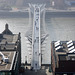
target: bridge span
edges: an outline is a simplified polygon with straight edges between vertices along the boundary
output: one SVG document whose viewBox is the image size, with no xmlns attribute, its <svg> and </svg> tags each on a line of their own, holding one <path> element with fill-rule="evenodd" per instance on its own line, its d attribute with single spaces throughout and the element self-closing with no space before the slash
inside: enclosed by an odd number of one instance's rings
<svg viewBox="0 0 75 75">
<path fill-rule="evenodd" d="M 36 70 L 41 68 L 41 39 L 40 26 L 40 17 L 41 9 L 42 5 L 32 5 L 34 10 L 33 15 L 34 13 L 33 17 L 34 15 L 33 20 L 33 27 L 32 40 L 32 61 L 31 66 L 34 67 L 32 68 Z"/>
<path fill-rule="evenodd" d="M 37 71 L 38 70 L 41 68 L 42 59 L 42 55 L 41 50 L 42 42 L 45 40 L 46 36 L 45 34 L 44 37 L 40 37 L 42 36 L 41 33 L 41 29 L 39 28 L 41 28 L 40 24 L 41 20 L 40 22 L 40 16 L 43 11 L 45 7 L 46 6 L 42 4 L 38 5 L 40 4 L 29 4 L 30 8 L 29 17 L 30 15 L 29 22 L 30 24 L 34 24 L 32 26 L 32 30 L 30 35 L 27 36 L 28 40 L 30 41 L 31 47 L 31 68 Z M 32 17 L 31 12 L 33 15 L 33 20 L 31 20 L 31 15 Z"/>
</svg>

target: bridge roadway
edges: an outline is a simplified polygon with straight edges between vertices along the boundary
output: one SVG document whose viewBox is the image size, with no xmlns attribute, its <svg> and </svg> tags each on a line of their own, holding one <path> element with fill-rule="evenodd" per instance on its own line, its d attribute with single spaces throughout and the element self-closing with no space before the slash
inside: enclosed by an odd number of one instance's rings
<svg viewBox="0 0 75 75">
<path fill-rule="evenodd" d="M 36 70 L 41 68 L 41 52 L 40 47 L 41 45 L 40 40 L 41 42 L 40 37 L 41 39 L 40 34 L 40 7 L 36 5 L 33 5 L 34 9 L 34 10 L 33 14 L 34 12 L 33 17 L 34 15 L 33 24 L 33 28 L 32 41 L 32 61 L 31 66 L 34 67 L 32 68 Z"/>
</svg>

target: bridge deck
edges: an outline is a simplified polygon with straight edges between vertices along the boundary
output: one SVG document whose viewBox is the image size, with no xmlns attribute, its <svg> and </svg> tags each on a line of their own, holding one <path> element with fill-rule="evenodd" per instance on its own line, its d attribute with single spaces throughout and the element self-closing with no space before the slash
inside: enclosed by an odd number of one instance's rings
<svg viewBox="0 0 75 75">
<path fill-rule="evenodd" d="M 32 41 L 32 47 L 33 55 L 32 53 L 33 57 L 31 58 L 33 58 L 32 63 L 32 67 L 33 65 L 34 69 L 40 69 L 41 65 L 41 60 L 40 47 L 40 8 L 39 7 L 34 5 L 34 17 L 33 24 L 33 28 Z"/>
</svg>

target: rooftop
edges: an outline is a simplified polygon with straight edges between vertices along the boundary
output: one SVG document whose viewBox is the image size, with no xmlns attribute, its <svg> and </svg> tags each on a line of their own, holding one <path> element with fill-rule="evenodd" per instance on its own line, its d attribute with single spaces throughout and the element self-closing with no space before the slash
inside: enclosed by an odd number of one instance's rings
<svg viewBox="0 0 75 75">
<path fill-rule="evenodd" d="M 0 35 L 0 71 L 9 71 L 15 69 L 16 64 L 15 63 L 17 62 L 17 58 L 19 51 L 15 51 L 17 50 L 21 47 L 19 47 L 20 39 L 20 33 L 18 34 L 14 34 L 9 30 L 8 25 L 8 24 L 5 25 L 5 29 Z"/>
<path fill-rule="evenodd" d="M 0 71 L 8 70 L 12 70 L 13 62 L 15 58 L 16 52 L 17 51 L 4 51 L 2 52 L 1 52 L 4 56 L 8 58 L 9 62 L 5 63 L 7 62 L 4 62 L 2 56 L 0 54 Z"/>
<path fill-rule="evenodd" d="M 0 42 L 1 50 L 5 48 L 8 49 L 14 49 L 16 46 L 16 44 L 18 40 L 18 35 L 16 34 L 12 35 L 8 35 L 4 34 L 3 36 L 2 34 L 3 38 L 0 38 Z"/>
<path fill-rule="evenodd" d="M 54 40 L 53 45 L 53 49 L 56 56 L 57 57 L 58 55 L 59 60 L 72 60 L 72 57 L 74 60 L 75 56 L 75 41 L 69 40 L 71 41 L 61 41 L 57 42 L 59 41 L 55 42 Z"/>
<path fill-rule="evenodd" d="M 11 49 L 12 50 L 16 48 L 17 46 L 16 47 L 18 40 L 19 42 L 18 37 L 20 35 L 16 34 L 13 34 L 8 28 L 8 24 L 6 24 L 5 29 L 0 35 L 0 48 L 1 50 L 6 49 L 10 50 Z"/>
</svg>

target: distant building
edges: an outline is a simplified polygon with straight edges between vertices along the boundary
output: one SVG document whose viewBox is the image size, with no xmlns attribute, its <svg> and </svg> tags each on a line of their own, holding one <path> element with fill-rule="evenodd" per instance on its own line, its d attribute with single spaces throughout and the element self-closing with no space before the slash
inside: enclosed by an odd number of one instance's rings
<svg viewBox="0 0 75 75">
<path fill-rule="evenodd" d="M 66 4 L 65 6 L 64 0 L 51 0 L 51 4 L 53 8 L 60 9 L 66 9 Z"/>
<path fill-rule="evenodd" d="M 67 9 L 69 7 L 74 7 L 75 5 L 75 0 L 51 0 L 50 2 L 52 3 L 50 3 L 53 8 L 62 10 L 63 9 Z"/>
<path fill-rule="evenodd" d="M 5 29 L 0 35 L 0 75 L 19 75 L 19 69 L 21 65 L 21 40 L 20 33 L 18 34 L 14 34 L 9 30 L 8 25 L 8 24 L 5 25 Z"/>
<path fill-rule="evenodd" d="M 75 41 L 69 40 L 71 41 L 57 41 L 56 43 L 54 40 L 51 44 L 51 66 L 52 64 L 51 68 L 52 66 L 53 75 L 65 75 L 63 74 L 67 75 L 71 75 L 75 74 Z"/>
<path fill-rule="evenodd" d="M 71 7 L 75 6 L 75 0 L 64 0 L 66 5 L 71 6 Z"/>
</svg>

